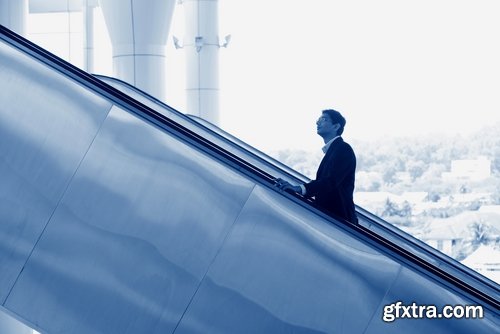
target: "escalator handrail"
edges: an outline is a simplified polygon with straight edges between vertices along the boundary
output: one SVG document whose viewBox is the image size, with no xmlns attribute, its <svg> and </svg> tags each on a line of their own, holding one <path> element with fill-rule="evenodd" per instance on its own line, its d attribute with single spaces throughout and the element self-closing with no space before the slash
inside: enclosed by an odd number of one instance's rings
<svg viewBox="0 0 500 334">
<path fill-rule="evenodd" d="M 239 149 L 245 151 L 248 155 L 252 156 L 260 161 L 273 167 L 279 169 L 280 173 L 285 174 L 289 178 L 298 182 L 304 182 L 304 179 L 309 179 L 303 175 L 270 156 L 248 144 L 217 126 L 197 116 L 183 113 L 170 106 L 151 95 L 126 82 L 116 78 L 98 74 L 93 75 L 103 81 L 113 82 L 119 85 L 123 86 L 137 94 L 138 94 L 179 117 L 187 121 L 195 121 L 197 127 L 203 127 L 205 131 L 209 132 L 213 135 L 223 140 L 230 145 L 237 145 Z"/>
<path fill-rule="evenodd" d="M 135 100 L 84 71 L 41 48 L 15 33 L 0 24 L 0 38 L 6 42 L 82 85 L 98 93 L 116 104 L 156 125 L 164 131 L 171 133 L 210 155 L 216 159 L 223 161 L 244 173 L 257 183 L 275 189 L 273 176 L 243 160 L 231 153 L 149 107 Z M 470 296 L 485 303 L 492 308 L 493 312 L 498 313 L 500 308 L 500 303 L 495 297 L 477 288 L 471 284 L 451 275 L 437 266 L 413 254 L 397 244 L 360 225 L 345 224 L 339 220 L 327 215 L 306 203 L 301 196 L 281 192 L 290 199 L 321 216 L 326 220 L 349 233 L 374 245 L 381 251 L 394 258 L 404 259 L 405 263 L 418 270 L 424 270 L 448 285 L 459 289 Z"/>
<path fill-rule="evenodd" d="M 209 131 L 219 137 L 227 141 L 232 145 L 236 145 L 243 151 L 264 163 L 269 164 L 278 173 L 283 174 L 297 182 L 305 183 L 310 181 L 310 179 L 244 142 L 236 137 L 215 125 L 199 117 L 192 115 L 187 115 L 180 112 L 145 92 L 119 79 L 101 75 L 94 75 L 98 78 L 111 81 L 124 86 L 136 93 L 150 100 L 157 105 L 174 113 L 179 117 L 184 118 L 193 119 L 204 127 L 205 131 Z M 451 267 L 459 273 L 473 278 L 495 291 L 499 286 L 491 280 L 443 253 L 411 235 L 401 230 L 365 209 L 356 205 L 356 212 L 359 219 L 366 221 L 369 229 L 375 224 L 378 233 L 382 232 L 384 237 L 392 237 L 400 239 L 416 248 L 425 255 L 437 258 L 446 266 Z"/>
</svg>

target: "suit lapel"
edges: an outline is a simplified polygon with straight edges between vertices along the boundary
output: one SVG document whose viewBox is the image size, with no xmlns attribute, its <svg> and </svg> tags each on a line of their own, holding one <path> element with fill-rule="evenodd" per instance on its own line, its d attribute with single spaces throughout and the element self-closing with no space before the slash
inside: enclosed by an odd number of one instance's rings
<svg viewBox="0 0 500 334">
<path fill-rule="evenodd" d="M 323 170 L 328 166 L 335 155 L 335 153 L 338 149 L 343 141 L 341 137 L 333 141 L 332 143 L 325 154 L 318 168 L 316 178 L 317 179 L 319 178 L 327 172 Z"/>
</svg>

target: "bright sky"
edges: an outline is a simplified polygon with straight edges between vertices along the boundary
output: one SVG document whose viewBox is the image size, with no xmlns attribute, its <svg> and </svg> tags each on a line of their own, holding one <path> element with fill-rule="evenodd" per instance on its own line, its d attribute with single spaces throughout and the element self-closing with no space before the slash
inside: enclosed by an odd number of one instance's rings
<svg viewBox="0 0 500 334">
<path fill-rule="evenodd" d="M 231 33 L 232 38 L 228 48 L 220 48 L 220 88 L 221 126 L 251 144 L 265 151 L 281 148 L 297 148 L 318 149 L 323 143 L 315 131 L 315 122 L 322 109 L 332 107 L 342 112 L 347 120 L 344 138 L 369 140 L 384 136 L 418 135 L 432 133 L 467 133 L 500 121 L 500 0 L 494 0 L 285 0 L 219 0 L 220 37 Z M 173 48 L 171 35 L 183 37 L 183 5 L 176 5 L 167 50 L 167 102 L 181 111 L 185 105 L 185 65 L 182 51 Z M 96 51 L 96 73 L 107 74 L 102 66 L 110 67 L 111 59 L 102 59 L 103 51 Z M 94 23 L 103 25 L 97 16 Z"/>
<path fill-rule="evenodd" d="M 323 108 L 333 107 L 342 112 L 347 120 L 344 138 L 370 139 L 387 135 L 417 135 L 425 133 L 467 133 L 500 120 L 500 0 L 314 0 L 302 1 L 280 0 L 260 0 L 244 1 L 220 0 L 220 35 L 232 34 L 232 39 L 228 49 L 220 49 L 222 125 L 257 146 L 267 149 L 290 146 L 312 148 L 320 146 L 322 142 L 315 132 L 315 121 Z"/>
</svg>

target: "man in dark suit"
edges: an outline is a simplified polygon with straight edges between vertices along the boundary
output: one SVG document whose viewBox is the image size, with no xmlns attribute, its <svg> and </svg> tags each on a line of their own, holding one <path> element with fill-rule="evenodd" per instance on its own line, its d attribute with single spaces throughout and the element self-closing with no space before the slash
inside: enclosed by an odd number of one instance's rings
<svg viewBox="0 0 500 334">
<path fill-rule="evenodd" d="M 343 141 L 341 136 L 343 132 L 346 121 L 344 117 L 337 111 L 332 109 L 322 110 L 322 116 L 316 121 L 317 129 L 317 133 L 323 138 L 325 145 L 322 150 L 325 154 L 320 164 L 316 174 L 316 179 L 301 185 L 295 186 L 281 179 L 276 180 L 277 186 L 281 189 L 299 193 L 307 197 L 314 197 L 317 205 L 324 210 L 336 216 L 344 219 L 352 223 L 357 223 L 353 198 L 355 180 L 356 158 L 353 150 L 349 144 Z"/>
</svg>

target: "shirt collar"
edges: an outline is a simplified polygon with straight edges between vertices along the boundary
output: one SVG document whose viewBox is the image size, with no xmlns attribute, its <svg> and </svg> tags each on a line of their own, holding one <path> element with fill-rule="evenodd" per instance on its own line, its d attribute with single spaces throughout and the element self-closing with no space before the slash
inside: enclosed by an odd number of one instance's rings
<svg viewBox="0 0 500 334">
<path fill-rule="evenodd" d="M 341 136 L 336 136 L 333 138 L 325 144 L 322 148 L 323 153 L 326 154 L 326 153 L 333 142 L 335 140 Z"/>
</svg>

